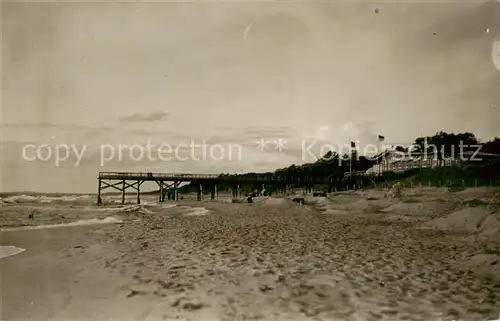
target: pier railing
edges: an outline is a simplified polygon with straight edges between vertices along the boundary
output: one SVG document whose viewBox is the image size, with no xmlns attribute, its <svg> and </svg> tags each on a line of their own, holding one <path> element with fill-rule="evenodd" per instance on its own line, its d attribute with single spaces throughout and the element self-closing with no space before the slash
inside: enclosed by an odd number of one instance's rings
<svg viewBox="0 0 500 321">
<path fill-rule="evenodd" d="M 219 177 L 221 175 L 215 174 L 190 174 L 168 173 L 141 172 L 100 172 L 98 177 L 102 179 L 111 178 L 115 178 L 119 177 L 121 179 L 141 177 L 166 178 L 194 179 L 214 179 Z"/>
<path fill-rule="evenodd" d="M 257 182 L 255 181 L 269 182 L 273 181 L 280 182 L 290 181 L 297 182 L 324 183 L 326 184 L 334 181 L 330 178 L 319 179 L 310 177 L 300 177 L 288 176 L 272 175 L 249 177 L 236 175 L 218 174 L 203 174 L 165 173 L 143 172 L 100 172 L 98 179 L 105 179 L 134 180 L 139 179 L 162 180 L 167 180 L 167 179 L 183 181 L 196 180 L 213 180 L 226 181 Z"/>
</svg>

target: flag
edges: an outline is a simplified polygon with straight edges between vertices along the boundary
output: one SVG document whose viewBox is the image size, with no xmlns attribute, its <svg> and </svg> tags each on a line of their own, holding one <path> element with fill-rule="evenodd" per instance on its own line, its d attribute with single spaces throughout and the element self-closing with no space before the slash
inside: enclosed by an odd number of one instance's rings
<svg viewBox="0 0 500 321">
<path fill-rule="evenodd" d="M 384 136 L 378 135 L 378 141 L 384 141 L 385 139 L 385 137 Z"/>
<path fill-rule="evenodd" d="M 355 148 L 356 146 L 355 142 L 351 142 L 351 148 Z"/>
</svg>

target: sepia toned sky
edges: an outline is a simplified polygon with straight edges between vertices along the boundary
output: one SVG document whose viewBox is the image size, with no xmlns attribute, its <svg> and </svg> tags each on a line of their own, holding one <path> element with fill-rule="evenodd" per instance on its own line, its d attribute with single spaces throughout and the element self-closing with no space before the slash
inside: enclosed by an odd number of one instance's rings
<svg viewBox="0 0 500 321">
<path fill-rule="evenodd" d="M 322 143 L 345 144 L 353 140 L 365 144 L 375 143 L 378 134 L 385 135 L 387 143 L 408 143 L 421 134 L 430 135 L 438 131 L 471 131 L 484 141 L 500 135 L 500 70 L 495 69 L 493 44 L 500 41 L 500 1 L 438 2 L 243 2 L 77 2 L 2 2 L 2 34 L 1 191 L 95 192 L 98 171 L 134 171 L 207 173 L 265 171 L 313 160 L 303 158 L 304 142 L 319 141 L 312 149 L 317 156 Z M 181 146 L 183 155 L 188 155 L 191 141 L 220 147 L 226 154 L 224 159 L 132 159 L 127 150 L 109 155 L 111 148 L 135 144 L 155 150 L 158 145 Z M 70 146 L 68 159 L 56 165 L 54 155 L 48 160 L 23 160 L 22 151 L 25 144 L 46 145 L 54 152 L 57 145 Z M 228 149 L 233 145 L 241 146 L 241 158 L 227 159 Z M 264 151 L 255 150 L 259 139 L 271 141 Z M 272 142 L 280 138 L 287 142 L 281 152 Z"/>
</svg>

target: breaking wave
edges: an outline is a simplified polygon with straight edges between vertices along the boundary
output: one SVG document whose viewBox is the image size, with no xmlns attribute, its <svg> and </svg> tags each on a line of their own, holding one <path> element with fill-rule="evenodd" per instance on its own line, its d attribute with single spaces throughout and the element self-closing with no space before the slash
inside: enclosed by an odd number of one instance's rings
<svg viewBox="0 0 500 321">
<path fill-rule="evenodd" d="M 1 203 L 32 203 L 36 202 L 45 203 L 51 203 L 56 201 L 61 202 L 87 202 L 91 201 L 92 195 L 68 195 L 54 196 L 38 195 L 34 195 L 18 194 L 20 195 L 15 195 L 3 197 L 0 198 Z"/>
<path fill-rule="evenodd" d="M 5 232 L 9 231 L 32 230 L 66 227 L 79 226 L 95 225 L 104 224 L 111 224 L 122 223 L 124 222 L 113 217 L 107 217 L 101 220 L 97 219 L 80 220 L 74 222 L 58 224 L 45 225 L 31 226 L 27 226 L 1 229 L 0 231 Z"/>
<path fill-rule="evenodd" d="M 21 253 L 25 251 L 25 249 L 16 247 L 14 246 L 0 246 L 0 259 L 1 259 L 15 255 Z"/>
</svg>

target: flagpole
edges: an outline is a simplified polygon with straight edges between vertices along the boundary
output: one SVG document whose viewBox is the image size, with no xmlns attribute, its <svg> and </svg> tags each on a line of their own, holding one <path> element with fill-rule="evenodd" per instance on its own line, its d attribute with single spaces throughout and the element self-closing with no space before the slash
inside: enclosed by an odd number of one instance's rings
<svg viewBox="0 0 500 321">
<path fill-rule="evenodd" d="M 352 141 L 351 143 L 351 147 L 349 149 L 349 177 L 353 176 L 352 175 Z"/>
<path fill-rule="evenodd" d="M 380 153 L 380 157 L 377 158 L 377 161 L 378 173 L 379 171 L 378 176 L 380 176 L 380 158 L 382 154 L 381 151 Z M 380 141 L 378 138 L 379 150 L 379 151 L 381 150 L 380 147 Z"/>
<path fill-rule="evenodd" d="M 382 154 L 383 156 L 384 151 L 383 151 L 381 146 L 382 144 L 379 139 L 378 143 L 378 147 L 380 151 L 380 158 L 378 160 L 378 177 L 379 175 L 379 178 L 382 173 L 382 168 L 380 164 L 382 159 Z"/>
<path fill-rule="evenodd" d="M 380 152 L 380 156 L 377 160 L 378 166 L 378 175 L 380 178 L 382 170 L 381 169 L 381 160 L 383 156 L 384 152 L 382 149 L 382 141 L 385 140 L 385 137 L 381 135 L 378 135 L 379 150 L 382 152 Z"/>
<path fill-rule="evenodd" d="M 349 168 L 350 178 L 352 175 L 352 148 L 350 152 L 349 163 Z"/>
<path fill-rule="evenodd" d="M 352 162 L 353 150 L 353 146 L 355 143 L 351 141 L 350 146 L 349 164 L 349 176 L 352 177 Z"/>
</svg>

